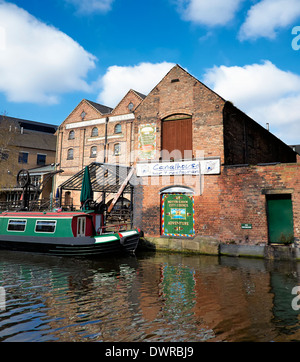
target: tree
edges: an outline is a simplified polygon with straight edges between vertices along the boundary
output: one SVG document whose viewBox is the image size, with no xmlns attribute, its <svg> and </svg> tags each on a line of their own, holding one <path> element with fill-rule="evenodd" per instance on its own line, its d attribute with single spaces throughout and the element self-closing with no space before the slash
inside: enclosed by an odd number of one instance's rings
<svg viewBox="0 0 300 362">
<path fill-rule="evenodd" d="M 19 124 L 5 115 L 1 115 L 0 118 L 0 191 L 4 188 L 12 188 L 16 186 L 16 176 L 19 170 L 18 159 L 19 152 L 16 143 L 17 134 L 20 133 L 20 128 Z"/>
</svg>

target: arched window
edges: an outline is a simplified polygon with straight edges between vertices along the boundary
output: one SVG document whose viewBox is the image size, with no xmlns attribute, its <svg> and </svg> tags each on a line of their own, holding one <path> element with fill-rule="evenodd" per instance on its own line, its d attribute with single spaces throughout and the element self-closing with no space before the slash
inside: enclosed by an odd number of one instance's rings
<svg viewBox="0 0 300 362">
<path fill-rule="evenodd" d="M 95 158 L 97 154 L 97 146 L 92 146 L 90 150 L 90 156 L 91 158 Z"/>
<path fill-rule="evenodd" d="M 69 160 L 73 160 L 73 148 L 69 148 L 71 149 L 68 149 L 67 158 Z"/>
<path fill-rule="evenodd" d="M 121 151 L 121 148 L 120 143 L 116 143 L 115 145 L 114 143 L 114 155 L 116 156 L 120 155 Z"/>
<path fill-rule="evenodd" d="M 121 125 L 122 124 L 117 124 L 114 129 L 114 133 L 121 133 L 122 132 Z"/>
<path fill-rule="evenodd" d="M 98 128 L 96 127 L 95 126 L 92 130 L 91 136 L 93 137 L 98 136 Z"/>
<path fill-rule="evenodd" d="M 68 139 L 70 140 L 75 139 L 75 131 L 73 130 L 72 129 L 69 133 Z"/>
</svg>

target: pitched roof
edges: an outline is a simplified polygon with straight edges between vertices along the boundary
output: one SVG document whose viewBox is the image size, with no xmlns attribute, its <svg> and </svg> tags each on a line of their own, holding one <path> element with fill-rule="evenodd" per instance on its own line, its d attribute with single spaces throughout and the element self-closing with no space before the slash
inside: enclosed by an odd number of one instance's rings
<svg viewBox="0 0 300 362">
<path fill-rule="evenodd" d="M 97 103 L 86 99 L 84 100 L 87 102 L 98 111 L 102 114 L 107 114 L 112 113 L 110 112 L 114 109 L 113 108 L 103 105 Z"/>
<path fill-rule="evenodd" d="M 145 99 L 146 97 L 147 96 L 143 94 L 132 89 L 132 91 L 136 93 L 140 98 Z"/>
<path fill-rule="evenodd" d="M 56 136 L 51 134 L 30 132 L 31 133 L 22 133 L 24 134 L 18 133 L 16 134 L 14 139 L 10 142 L 14 145 L 20 148 L 33 148 L 42 151 L 42 150 L 53 151 L 55 152 L 56 148 Z"/>
<path fill-rule="evenodd" d="M 7 115 L 0 115 L 0 122 L 4 120 L 15 123 L 21 128 L 21 126 L 24 130 L 33 131 L 47 133 L 53 134 L 57 131 L 58 126 L 51 124 L 33 121 L 26 120 L 18 118 L 6 116 Z"/>
</svg>

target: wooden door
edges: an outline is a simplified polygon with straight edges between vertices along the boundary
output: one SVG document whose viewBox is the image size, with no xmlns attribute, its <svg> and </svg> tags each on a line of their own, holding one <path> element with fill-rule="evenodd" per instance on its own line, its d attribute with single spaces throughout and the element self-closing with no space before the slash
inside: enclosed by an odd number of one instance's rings
<svg viewBox="0 0 300 362">
<path fill-rule="evenodd" d="M 162 151 L 168 151 L 166 152 L 162 152 L 163 159 L 168 158 L 171 152 L 175 150 L 178 150 L 177 154 L 173 152 L 171 156 L 178 160 L 178 159 L 191 158 L 192 156 L 192 118 L 191 117 L 187 118 L 167 119 L 162 122 Z"/>
</svg>

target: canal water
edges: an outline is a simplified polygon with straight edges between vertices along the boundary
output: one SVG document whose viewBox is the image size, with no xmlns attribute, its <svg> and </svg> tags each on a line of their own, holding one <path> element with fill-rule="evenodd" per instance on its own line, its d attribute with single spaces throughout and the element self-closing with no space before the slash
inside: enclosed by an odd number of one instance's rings
<svg viewBox="0 0 300 362">
<path fill-rule="evenodd" d="M 213 341 L 300 341 L 300 303 L 297 292 L 300 287 L 300 264 L 292 262 L 279 262 L 254 259 L 159 253 L 149 253 L 126 257 L 89 260 L 35 255 L 17 252 L 1 251 L 0 256 L 0 341 L 66 341 L 143 342 L 190 342 Z"/>
</svg>

